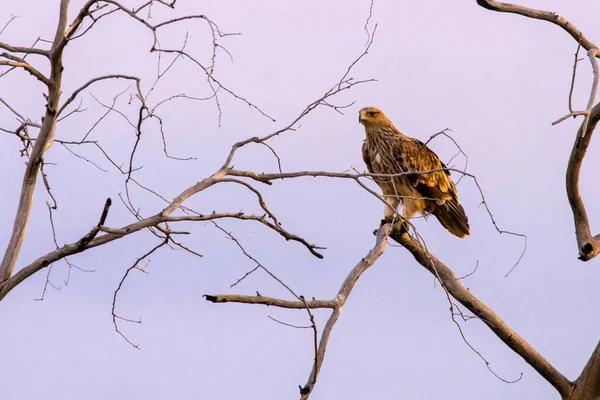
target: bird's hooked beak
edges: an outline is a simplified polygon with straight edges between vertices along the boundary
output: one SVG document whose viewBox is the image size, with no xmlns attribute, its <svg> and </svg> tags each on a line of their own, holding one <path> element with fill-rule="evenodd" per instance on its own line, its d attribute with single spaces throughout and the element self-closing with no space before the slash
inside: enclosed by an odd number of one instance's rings
<svg viewBox="0 0 600 400">
<path fill-rule="evenodd" d="M 359 111 L 359 119 L 358 117 L 359 123 L 362 123 L 364 121 L 363 114 L 364 112 L 363 111 Z"/>
</svg>

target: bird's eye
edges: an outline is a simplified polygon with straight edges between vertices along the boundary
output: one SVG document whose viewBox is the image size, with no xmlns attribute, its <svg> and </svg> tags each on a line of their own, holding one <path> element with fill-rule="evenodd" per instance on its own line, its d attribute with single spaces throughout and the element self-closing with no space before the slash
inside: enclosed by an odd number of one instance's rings
<svg viewBox="0 0 600 400">
<path fill-rule="evenodd" d="M 369 117 L 373 117 L 375 114 L 375 112 L 371 111 L 370 111 L 367 113 Z"/>
</svg>

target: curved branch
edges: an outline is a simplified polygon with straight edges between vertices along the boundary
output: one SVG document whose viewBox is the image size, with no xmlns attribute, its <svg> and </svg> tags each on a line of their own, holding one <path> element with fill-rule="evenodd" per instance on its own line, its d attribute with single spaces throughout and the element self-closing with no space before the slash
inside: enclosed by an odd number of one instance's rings
<svg viewBox="0 0 600 400">
<path fill-rule="evenodd" d="M 581 46 L 587 50 L 598 47 L 583 35 L 584 34 L 565 18 L 553 12 L 533 9 L 518 5 L 491 0 L 477 0 L 477 4 L 486 9 L 499 12 L 512 13 L 535 19 L 547 21 L 559 26 L 571 35 Z"/>
<path fill-rule="evenodd" d="M 9 66 L 17 68 L 22 68 L 33 76 L 45 85 L 48 86 L 51 84 L 48 78 L 24 60 L 21 58 L 10 55 L 6 53 L 2 53 L 0 56 L 9 59 L 9 61 L 0 60 L 0 66 L 3 65 Z"/>
<path fill-rule="evenodd" d="M 589 219 L 579 189 L 579 178 L 582 162 L 592 137 L 593 132 L 600 118 L 600 103 L 591 109 L 590 115 L 586 118 L 587 124 L 587 128 L 584 132 L 585 121 L 578 131 L 578 133 L 569 160 L 566 176 L 567 195 L 573 214 L 575 224 L 577 241 L 579 249 L 580 258 L 583 262 L 589 260 L 600 253 L 600 235 L 592 236 L 589 224 Z"/>
<path fill-rule="evenodd" d="M 574 112 L 552 123 L 554 125 L 571 116 L 585 115 L 585 119 L 579 129 L 569 160 L 566 173 L 566 185 L 567 195 L 573 214 L 576 231 L 576 238 L 579 251 L 579 260 L 587 261 L 600 254 L 600 234 L 592 235 L 586 210 L 580 194 L 579 185 L 579 178 L 582 163 L 591 139 L 592 134 L 600 117 L 600 103 L 593 108 L 600 78 L 600 73 L 596 59 L 600 54 L 597 46 L 586 38 L 572 23 L 555 13 L 537 10 L 517 5 L 490 0 L 477 0 L 478 4 L 487 9 L 500 12 L 516 13 L 530 18 L 548 21 L 564 29 L 578 42 L 580 46 L 586 49 L 593 68 L 594 78 L 586 111 Z"/>
<path fill-rule="evenodd" d="M 250 143 L 266 144 L 265 142 L 272 138 L 280 135 L 285 132 L 298 130 L 294 126 L 313 110 L 320 106 L 326 106 L 334 109 L 339 112 L 338 107 L 330 104 L 327 100 L 346 90 L 350 89 L 354 86 L 362 84 L 376 81 L 375 79 L 355 80 L 348 76 L 356 64 L 367 55 L 373 43 L 377 25 L 376 24 L 364 50 L 350 65 L 342 76 L 340 80 L 334 85 L 318 99 L 307 105 L 297 117 L 293 121 L 283 128 L 262 137 L 252 137 L 234 144 L 222 168 L 229 168 L 236 152 L 240 148 Z"/>
<path fill-rule="evenodd" d="M 246 182 L 237 179 L 225 178 L 220 180 L 220 182 L 225 182 L 236 183 L 244 186 L 254 193 L 257 197 L 258 202 L 263 211 L 269 216 L 276 225 L 280 225 L 275 215 L 268 208 L 260 191 L 255 188 Z"/>
<path fill-rule="evenodd" d="M 59 109 L 56 115 L 60 115 L 65 108 L 73 101 L 74 101 L 78 94 L 94 83 L 99 81 L 111 79 L 118 79 L 120 78 L 130 80 L 134 80 L 136 83 L 137 91 L 141 101 L 143 99 L 143 95 L 141 91 L 140 83 L 140 79 L 138 77 L 120 74 L 112 74 L 98 77 L 91 79 L 73 92 L 65 102 Z"/>
<path fill-rule="evenodd" d="M 335 298 L 337 305 L 334 309 L 323 330 L 319 344 L 313 367 L 306 384 L 300 388 L 301 400 L 307 400 L 314 387 L 325 356 L 326 349 L 331 332 L 341 313 L 342 309 L 354 286 L 360 277 L 369 267 L 373 265 L 386 249 L 387 243 L 387 239 L 391 231 L 391 224 L 385 224 L 380 228 L 378 232 L 375 246 L 369 252 L 352 270 L 348 275 L 342 284 Z"/>
<path fill-rule="evenodd" d="M 46 50 L 36 48 L 32 47 L 25 47 L 13 46 L 6 43 L 0 42 L 0 49 L 3 49 L 13 53 L 35 54 L 44 56 L 48 58 L 50 57 L 50 53 Z"/>
<path fill-rule="evenodd" d="M 94 227 L 90 232 L 75 243 L 68 244 L 42 256 L 20 270 L 6 281 L 0 284 L 0 301 L 13 289 L 23 281 L 37 272 L 53 263 L 71 255 L 83 252 L 91 248 L 100 246 L 147 228 L 154 227 L 162 223 L 169 222 L 196 221 L 208 221 L 227 218 L 259 222 L 279 233 L 285 237 L 303 244 L 314 254 L 322 258 L 314 249 L 319 247 L 308 244 L 305 240 L 287 232 L 265 220 L 263 216 L 245 215 L 238 213 L 215 213 L 207 215 L 170 216 L 159 213 L 150 217 L 143 219 L 119 229 L 115 229 L 103 227 Z M 96 237 L 97 231 L 103 231 L 103 235 Z"/>
<path fill-rule="evenodd" d="M 375 245 L 369 252 L 350 272 L 342 284 L 334 300 L 318 300 L 306 301 L 301 296 L 302 301 L 291 301 L 257 295 L 258 296 L 236 295 L 204 295 L 206 300 L 215 303 L 221 303 L 232 302 L 250 304 L 257 304 L 292 309 L 332 308 L 333 310 L 323 330 L 320 341 L 316 349 L 314 363 L 307 382 L 304 386 L 300 388 L 301 399 L 306 400 L 313 390 L 324 359 L 328 342 L 331 332 L 341 313 L 343 307 L 359 278 L 368 268 L 374 264 L 384 251 L 387 245 L 387 239 L 392 229 L 391 224 L 386 224 L 379 229 Z M 311 320 L 314 328 L 314 321 L 311 314 Z"/>
<path fill-rule="evenodd" d="M 593 133 L 600 118 L 600 104 L 592 107 L 598 85 L 599 73 L 595 57 L 599 51 L 590 49 L 589 56 L 594 68 L 594 86 L 591 92 L 586 117 L 579 129 L 577 135 L 569 160 L 566 175 L 566 181 L 567 195 L 573 214 L 576 231 L 576 238 L 579 250 L 579 259 L 583 261 L 587 261 L 593 258 L 600 253 L 600 234 L 592 236 L 587 213 L 579 189 L 579 179 L 581 166 L 591 140 Z"/>
<path fill-rule="evenodd" d="M 390 238 L 405 247 L 421 265 L 436 277 L 447 290 L 449 294 L 469 310 L 489 327 L 492 332 L 510 348 L 519 355 L 559 392 L 563 398 L 567 398 L 573 390 L 573 384 L 539 353 L 503 321 L 495 312 L 473 295 L 469 289 L 465 288 L 453 271 L 425 249 L 409 235 L 401 234 L 397 229 L 390 234 Z"/>
</svg>

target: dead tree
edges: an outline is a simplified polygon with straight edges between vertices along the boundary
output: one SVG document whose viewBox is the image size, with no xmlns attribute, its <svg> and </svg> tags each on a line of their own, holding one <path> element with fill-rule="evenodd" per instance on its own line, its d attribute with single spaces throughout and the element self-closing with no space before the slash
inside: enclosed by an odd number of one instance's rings
<svg viewBox="0 0 600 400">
<path fill-rule="evenodd" d="M 221 227 L 219 221 L 228 219 L 258 224 L 303 247 L 314 256 L 322 258 L 322 248 L 285 228 L 268 206 L 265 197 L 257 185 L 270 185 L 279 180 L 312 177 L 348 180 L 385 202 L 366 182 L 374 175 L 358 172 L 303 171 L 263 173 L 235 168 L 233 162 L 239 150 L 252 145 L 266 146 L 279 162 L 279 157 L 269 140 L 295 130 L 303 119 L 319 106 L 339 111 L 346 107 L 333 104 L 337 95 L 372 79 L 356 80 L 349 76 L 353 66 L 368 54 L 375 28 L 370 31 L 366 47 L 335 84 L 298 114 L 293 120 L 270 133 L 234 143 L 220 168 L 180 192 L 171 200 L 136 180 L 135 155 L 149 121 L 157 121 L 162 128 L 162 119 L 157 110 L 163 103 L 180 98 L 197 99 L 187 95 L 177 94 L 152 102 L 148 97 L 169 68 L 179 60 L 190 62 L 203 74 L 212 92 L 210 96 L 201 100 L 213 100 L 220 113 L 219 96 L 230 96 L 269 118 L 258 106 L 235 92 L 214 76 L 215 58 L 223 49 L 220 40 L 229 35 L 220 30 L 217 24 L 204 15 L 184 15 L 153 24 L 149 17 L 152 7 L 174 8 L 175 2 L 152 0 L 130 9 L 113 0 L 89 0 L 69 19 L 69 0 L 61 0 L 55 36 L 51 41 L 38 40 L 30 48 L 0 42 L 0 78 L 17 70 L 24 70 L 43 85 L 46 104 L 42 120 L 38 121 L 24 116 L 3 97 L 0 101 L 19 121 L 16 127 L 0 126 L 2 131 L 18 138 L 22 144 L 21 152 L 27 162 L 11 235 L 0 265 L 0 301 L 27 278 L 61 260 L 68 262 L 68 257 L 146 230 L 156 236 L 156 246 L 141 254 L 127 270 L 114 293 L 112 314 L 115 330 L 136 347 L 119 329 L 119 322 L 129 321 L 115 311 L 118 293 L 131 270 L 144 268 L 142 264 L 153 252 L 165 246 L 182 249 L 196 255 L 195 251 L 181 243 L 178 237 L 189 233 L 173 229 L 181 222 L 209 222 L 224 233 L 256 267 L 242 278 L 261 268 L 287 290 L 291 299 L 281 299 L 260 295 L 205 294 L 206 300 L 215 303 L 233 302 L 305 310 L 313 334 L 314 362 L 306 383 L 300 386 L 300 398 L 307 399 L 313 391 L 323 364 L 330 335 L 348 297 L 363 272 L 374 264 L 385 249 L 388 239 L 393 239 L 413 255 L 416 261 L 433 275 L 447 295 L 453 320 L 458 302 L 484 323 L 495 335 L 537 371 L 566 400 L 600 400 L 600 343 L 594 351 L 579 377 L 572 383 L 462 284 L 450 268 L 429 252 L 423 239 L 413 228 L 408 234 L 387 223 L 377 230 L 375 244 L 349 273 L 333 299 L 308 299 L 280 279 L 247 251 L 233 233 Z M 37 180 L 41 177 L 52 202 L 48 206 L 51 224 L 56 203 L 43 170 L 45 152 L 58 143 L 65 146 L 93 145 L 124 177 L 125 193 L 121 200 L 130 212 L 133 219 L 117 228 L 106 225 L 112 202 L 107 198 L 96 223 L 87 234 L 63 246 L 56 245 L 56 249 L 26 264 L 19 265 L 20 249 L 26 237 Z M 118 13 L 146 29 L 153 36 L 148 50 L 159 55 L 172 57 L 168 66 L 159 70 L 155 82 L 147 86 L 135 75 L 111 74 L 90 78 L 65 98 L 63 94 L 64 51 L 74 40 L 84 40 L 86 34 L 97 24 Z M 118 162 L 96 141 L 88 141 L 85 136 L 75 143 L 61 139 L 61 122 L 65 117 L 83 110 L 74 105 L 84 90 L 108 80 L 128 80 L 134 85 L 129 101 L 138 108 L 134 121 L 125 118 L 135 131 L 135 140 L 125 163 Z M 477 4 L 493 11 L 514 13 L 556 24 L 566 31 L 586 50 L 594 71 L 594 82 L 586 110 L 576 111 L 570 105 L 569 114 L 555 122 L 582 115 L 584 119 L 576 135 L 572 154 L 567 167 L 567 193 L 573 212 L 580 260 L 588 261 L 600 253 L 600 234 L 593 237 L 579 188 L 579 174 L 583 159 L 600 116 L 600 105 L 595 103 L 598 82 L 597 47 L 564 18 L 552 13 L 494 1 L 481 1 Z M 217 211 L 202 214 L 188 206 L 190 199 L 209 188 L 223 184 L 237 185 L 252 194 L 261 210 L 259 214 L 248 214 L 238 211 Z M 179 48 L 165 48 L 160 45 L 161 28 L 190 21 L 207 24 L 211 33 L 212 51 L 208 65 L 186 50 L 186 41 Z M 149 215 L 141 214 L 130 195 L 131 187 L 140 188 L 164 202 L 164 206 Z M 332 313 L 324 327 L 317 327 L 312 309 L 329 308 Z M 38 58 L 47 64 L 49 73 L 45 73 L 29 60 Z M 476 178 L 463 170 L 449 169 L 470 178 Z M 110 112 L 119 112 L 113 105 L 102 105 Z"/>
<path fill-rule="evenodd" d="M 454 316 L 455 305 L 453 299 L 457 301 L 479 319 L 502 341 L 512 350 L 519 355 L 549 383 L 553 386 L 564 400 L 600 400 L 600 342 L 595 349 L 580 375 L 575 381 L 570 381 L 501 319 L 494 311 L 483 303 L 461 283 L 461 279 L 445 264 L 429 252 L 418 234 L 412 235 L 406 234 L 395 228 L 390 231 L 388 225 L 379 231 L 377 245 L 348 276 L 335 299 L 327 301 L 315 300 L 311 302 L 301 301 L 290 303 L 283 303 L 278 299 L 256 297 L 217 295 L 206 296 L 207 300 L 215 302 L 240 302 L 250 304 L 262 304 L 288 308 L 332 308 L 332 313 L 322 333 L 319 347 L 315 346 L 315 362 L 306 384 L 300 387 L 301 397 L 307 399 L 315 385 L 324 357 L 331 329 L 339 317 L 341 307 L 347 297 L 346 289 L 366 262 L 369 266 L 372 258 L 379 255 L 381 240 L 387 236 L 401 245 L 412 254 L 417 262 L 431 273 L 438 280 L 448 296 L 451 312 Z M 578 45 L 586 50 L 594 72 L 594 78 L 586 110 L 574 111 L 572 105 L 571 98 L 573 87 L 569 96 L 569 113 L 552 124 L 556 124 L 570 117 L 584 116 L 583 121 L 575 136 L 575 143 L 567 166 L 566 181 L 567 194 L 573 213 L 580 260 L 587 261 L 595 257 L 600 251 L 600 234 L 592 236 L 585 207 L 579 191 L 579 175 L 582 163 L 593 133 L 600 118 L 600 104 L 595 104 L 598 82 L 600 77 L 597 62 L 600 52 L 595 44 L 590 41 L 572 24 L 564 18 L 552 12 L 535 10 L 520 6 L 493 1 L 476 1 L 480 6 L 494 11 L 514 13 L 531 18 L 548 21 L 561 27 L 573 37 Z M 335 176 L 342 179 L 346 176 L 323 173 L 316 171 L 308 171 L 287 176 L 280 174 L 246 174 L 242 175 L 264 182 L 287 177 L 308 176 Z M 578 59 L 576 55 L 573 77 L 573 86 Z M 352 177 L 358 182 L 362 174 L 357 174 Z M 454 171 L 460 173 L 467 174 L 463 171 Z M 489 363 L 484 359 L 485 362 L 489 369 Z"/>
</svg>

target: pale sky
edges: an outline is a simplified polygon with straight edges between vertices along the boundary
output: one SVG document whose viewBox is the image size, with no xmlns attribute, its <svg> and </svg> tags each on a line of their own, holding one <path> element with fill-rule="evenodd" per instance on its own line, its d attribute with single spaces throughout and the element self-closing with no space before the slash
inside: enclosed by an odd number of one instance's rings
<svg viewBox="0 0 600 400">
<path fill-rule="evenodd" d="M 476 175 L 500 228 L 528 235 L 528 249 L 520 265 L 505 279 L 523 249 L 522 239 L 496 233 L 473 182 L 465 178 L 457 188 L 471 225 L 471 235 L 462 241 L 448 234 L 435 219 L 414 221 L 431 251 L 461 276 L 479 268 L 463 283 L 568 378 L 576 379 L 598 341 L 598 261 L 578 262 L 573 222 L 564 187 L 566 164 L 580 119 L 551 127 L 551 122 L 568 113 L 568 94 L 576 42 L 552 24 L 484 10 L 474 2 L 376 0 L 371 21 L 378 24 L 374 45 L 350 76 L 379 81 L 358 86 L 334 99 L 335 104 L 355 103 L 342 115 L 326 108 L 318 109 L 303 121 L 300 129 L 272 140 L 285 171 L 365 169 L 359 150 L 365 133 L 357 120 L 357 110 L 368 105 L 380 107 L 403 133 L 425 140 L 447 126 L 468 156 L 468 172 Z M 313 362 L 312 331 L 282 326 L 267 317 L 306 326 L 306 312 L 253 305 L 207 303 L 202 294 L 235 293 L 290 298 L 288 293 L 260 271 L 230 290 L 230 285 L 255 265 L 212 225 L 184 223 L 178 227 L 193 232 L 183 242 L 204 255 L 203 259 L 163 248 L 152 256 L 146 274 L 133 272 L 125 283 L 116 306 L 121 316 L 142 320 L 141 324 L 120 323 L 121 330 L 142 349 L 134 349 L 114 331 L 111 316 L 112 296 L 126 269 L 158 241 L 145 231 L 71 258 L 71 262 L 93 273 L 71 270 L 68 286 L 63 286 L 69 270 L 64 262 L 54 265 L 50 279 L 60 290 L 49 288 L 41 302 L 46 269 L 16 287 L 0 304 L 0 399 L 295 399 L 307 379 Z M 157 125 L 149 123 L 136 163 L 138 179 L 170 199 L 220 167 L 234 141 L 279 130 L 334 84 L 364 48 L 369 1 L 240 1 L 200 2 L 178 1 L 175 13 L 153 8 L 153 22 L 186 14 L 205 14 L 225 32 L 242 32 L 221 41 L 234 58 L 219 52 L 215 74 L 222 83 L 278 120 L 274 123 L 221 91 L 222 123 L 219 128 L 216 103 L 173 100 L 161 110 L 169 149 L 175 156 L 198 158 L 187 163 L 165 159 Z M 467 338 L 504 380 L 522 380 L 510 385 L 496 378 L 462 339 L 449 314 L 446 296 L 430 275 L 402 248 L 390 246 L 380 260 L 361 277 L 332 333 L 323 367 L 311 399 L 559 399 L 553 388 L 477 319 L 462 325 Z M 252 223 L 224 221 L 250 253 L 306 298 L 332 299 L 349 270 L 371 249 L 382 212 L 381 202 L 352 182 L 309 177 L 260 187 L 267 202 L 287 229 L 326 248 L 323 261 L 311 256 L 304 248 Z M 109 172 L 102 172 L 56 143 L 46 154 L 48 177 L 59 206 L 54 215 L 59 245 L 76 241 L 96 224 L 106 197 L 114 199 L 106 225 L 117 228 L 134 221 L 119 200 L 124 178 L 93 148 L 74 149 Z M 88 35 L 69 44 L 65 53 L 64 98 L 91 77 L 111 73 L 139 75 L 147 91 L 156 75 L 156 55 L 148 53 L 153 37 L 124 16 L 114 15 L 101 20 Z M 0 41 L 22 46 L 53 37 L 59 1 L 0 1 L 0 26 L 13 15 L 19 16 L 0 37 Z M 0 244 L 8 241 L 25 165 L 18 138 L 0 133 L 0 210 Z M 122 81 L 94 86 L 82 95 L 85 111 L 58 124 L 58 139 L 79 140 L 104 112 L 91 95 L 110 105 L 113 96 L 130 85 Z M 0 80 L 0 96 L 29 118 L 38 121 L 43 113 L 42 85 L 23 72 L 14 72 Z M 54 249 L 43 185 L 38 185 L 32 217 L 17 269 Z M 189 204 L 203 212 L 260 212 L 254 197 L 240 188 L 223 184 L 191 198 Z M 571 21 L 593 41 L 598 43 L 598 1 L 538 0 L 520 4 L 556 11 Z M 178 93 L 201 97 L 210 93 L 202 72 L 190 63 L 178 61 L 155 92 L 153 101 Z M 125 164 L 134 132 L 119 114 L 112 113 L 90 135 Z M 178 47 L 189 31 L 188 50 L 205 62 L 210 59 L 210 33 L 205 23 L 195 22 L 162 32 L 161 45 Z M 594 234 L 600 229 L 599 190 L 594 174 L 600 167 L 597 138 L 583 164 L 581 186 Z M 256 146 L 242 149 L 234 166 L 261 172 L 276 172 L 277 164 L 268 149 Z M 574 98 L 577 109 L 586 106 L 592 70 L 585 59 L 580 66 Z M 158 212 L 164 203 L 136 189 L 132 197 L 145 216 Z M 447 161 L 456 151 L 450 141 L 439 137 L 429 146 Z M 135 116 L 136 108 L 125 94 L 116 104 L 126 115 Z M 14 116 L 0 106 L 0 127 L 18 126 Z M 330 311 L 315 311 L 320 330 Z M 70 20 L 84 2 L 73 1 Z M 465 161 L 459 158 L 453 163 L 460 169 Z"/>
</svg>

